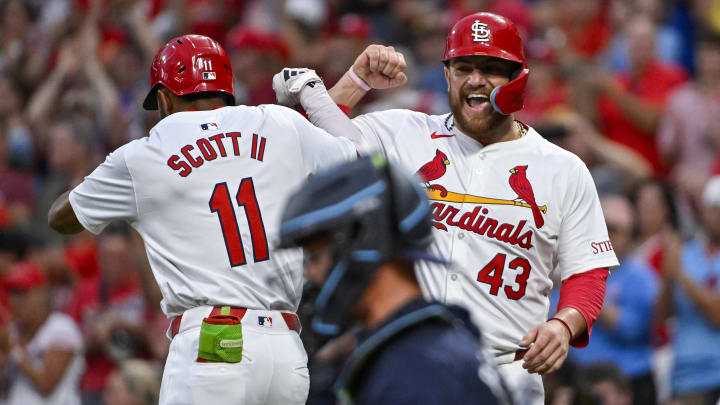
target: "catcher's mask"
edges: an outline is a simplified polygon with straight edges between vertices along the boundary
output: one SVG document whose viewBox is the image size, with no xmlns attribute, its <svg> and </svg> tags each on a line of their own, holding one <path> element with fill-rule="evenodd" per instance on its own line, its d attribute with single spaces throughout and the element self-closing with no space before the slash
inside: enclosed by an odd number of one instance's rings
<svg viewBox="0 0 720 405">
<path fill-rule="evenodd" d="M 290 198 L 283 215 L 280 233 L 282 247 L 302 246 L 313 238 L 324 236 L 330 240 L 333 262 L 316 300 L 315 315 L 312 322 L 313 329 L 316 333 L 330 336 L 337 335 L 352 323 L 351 308 L 366 288 L 375 272 L 382 264 L 394 257 L 412 260 L 427 260 L 443 262 L 425 251 L 432 240 L 430 210 L 424 191 L 418 186 L 419 181 L 403 173 L 379 155 L 344 164 L 314 177 Z"/>
</svg>

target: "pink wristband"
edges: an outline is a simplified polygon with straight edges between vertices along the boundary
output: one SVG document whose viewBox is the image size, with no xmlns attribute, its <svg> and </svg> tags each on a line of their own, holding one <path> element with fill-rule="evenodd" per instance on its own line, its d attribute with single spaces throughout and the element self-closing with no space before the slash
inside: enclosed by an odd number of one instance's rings
<svg viewBox="0 0 720 405">
<path fill-rule="evenodd" d="M 351 66 L 348 72 L 349 76 L 354 82 L 356 84 L 362 89 L 365 91 L 367 91 L 371 90 L 371 87 L 354 72 L 354 70 L 353 66 Z"/>
</svg>

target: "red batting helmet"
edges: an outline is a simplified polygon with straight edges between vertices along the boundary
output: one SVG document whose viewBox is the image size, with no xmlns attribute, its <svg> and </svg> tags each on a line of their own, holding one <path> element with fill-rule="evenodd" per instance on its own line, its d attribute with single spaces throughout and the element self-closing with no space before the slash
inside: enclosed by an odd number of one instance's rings
<svg viewBox="0 0 720 405">
<path fill-rule="evenodd" d="M 143 107 L 148 110 L 158 110 L 157 102 L 155 94 L 161 84 L 174 94 L 179 96 L 202 92 L 223 92 L 232 96 L 234 104 L 234 85 L 232 71 L 229 59 L 221 46 L 214 40 L 208 37 L 200 35 L 185 35 L 173 39 L 163 46 L 156 55 L 151 66 L 151 89 L 143 102 Z"/>
<path fill-rule="evenodd" d="M 510 20 L 502 16 L 485 12 L 481 12 L 466 16 L 458 21 L 452 28 L 447 38 L 446 47 L 443 61 L 447 63 L 450 59 L 462 56 L 482 55 L 499 58 L 520 64 L 521 68 L 512 76 L 512 80 L 506 84 L 496 87 L 492 92 L 490 97 L 493 107 L 502 114 L 508 114 L 522 109 L 524 92 L 529 73 L 526 60 L 523 51 L 522 40 L 516 27 Z"/>
</svg>

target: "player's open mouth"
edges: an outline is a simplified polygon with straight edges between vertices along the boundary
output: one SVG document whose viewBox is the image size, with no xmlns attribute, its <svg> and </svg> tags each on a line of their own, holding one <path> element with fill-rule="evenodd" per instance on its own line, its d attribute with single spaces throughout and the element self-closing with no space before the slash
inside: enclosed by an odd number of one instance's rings
<svg viewBox="0 0 720 405">
<path fill-rule="evenodd" d="M 466 104 L 472 111 L 483 112 L 491 108 L 490 101 L 488 96 L 483 94 L 470 94 L 465 98 Z"/>
</svg>

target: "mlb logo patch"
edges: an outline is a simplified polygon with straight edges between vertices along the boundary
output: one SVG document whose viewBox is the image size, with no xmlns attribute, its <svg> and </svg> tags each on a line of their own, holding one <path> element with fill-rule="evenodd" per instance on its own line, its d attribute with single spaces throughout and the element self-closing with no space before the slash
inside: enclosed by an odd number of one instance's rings
<svg viewBox="0 0 720 405">
<path fill-rule="evenodd" d="M 206 123 L 200 125 L 202 130 L 216 130 L 219 128 L 217 124 L 215 123 Z"/>
<path fill-rule="evenodd" d="M 258 325 L 262 326 L 271 327 L 272 327 L 272 317 L 258 316 Z"/>
<path fill-rule="evenodd" d="M 203 75 L 203 80 L 216 80 L 216 73 L 214 72 L 203 72 L 202 77 Z"/>
</svg>

